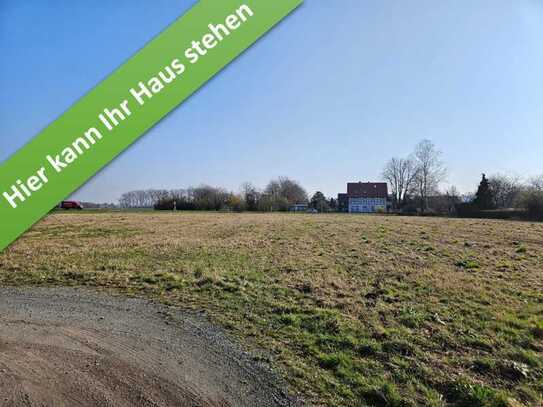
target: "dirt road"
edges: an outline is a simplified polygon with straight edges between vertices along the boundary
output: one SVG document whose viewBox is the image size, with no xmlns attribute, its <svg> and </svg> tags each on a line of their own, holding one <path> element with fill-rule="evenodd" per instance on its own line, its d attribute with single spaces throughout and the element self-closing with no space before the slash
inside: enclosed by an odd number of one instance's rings
<svg viewBox="0 0 543 407">
<path fill-rule="evenodd" d="M 277 379 L 267 368 L 256 363 L 201 316 L 155 304 L 139 299 L 128 299 L 80 289 L 10 289 L 0 288 L 0 406 L 249 406 L 287 406 L 295 404 L 287 396 Z"/>
</svg>

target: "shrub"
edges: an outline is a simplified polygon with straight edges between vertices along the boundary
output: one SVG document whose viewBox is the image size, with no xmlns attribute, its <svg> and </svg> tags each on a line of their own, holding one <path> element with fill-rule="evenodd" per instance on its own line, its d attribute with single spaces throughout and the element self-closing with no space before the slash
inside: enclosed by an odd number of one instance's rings
<svg viewBox="0 0 543 407">
<path fill-rule="evenodd" d="M 405 405 L 403 400 L 396 386 L 392 383 L 388 382 L 384 382 L 383 384 L 377 386 L 373 386 L 368 389 L 362 389 L 362 397 L 368 402 L 372 405 L 377 406 L 382 406 L 393 407 Z"/>
<path fill-rule="evenodd" d="M 455 263 L 456 266 L 465 269 L 470 270 L 477 269 L 480 267 L 477 261 L 473 259 L 465 259 Z"/>
<path fill-rule="evenodd" d="M 174 209 L 174 200 L 172 199 L 162 199 L 155 204 L 154 207 L 155 210 L 170 210 L 170 211 Z"/>
<path fill-rule="evenodd" d="M 322 368 L 332 370 L 337 368 L 343 364 L 348 364 L 348 358 L 344 354 L 340 353 L 335 353 L 331 354 L 323 354 L 319 356 L 319 364 Z"/>
<path fill-rule="evenodd" d="M 475 205 L 468 203 L 464 203 L 456 205 L 456 212 L 458 217 L 465 218 L 472 218 L 495 219 L 522 219 L 530 216 L 527 210 L 522 209 L 512 210 L 508 209 L 488 210 L 482 210 L 478 209 Z"/>
<path fill-rule="evenodd" d="M 543 339 L 543 322 L 538 322 L 531 330 L 531 334 L 532 332 L 533 336 L 539 339 Z"/>
<path fill-rule="evenodd" d="M 543 220 L 543 191 L 532 191 L 526 193 L 522 200 L 522 204 L 526 211 L 528 215 L 531 219 Z"/>
<path fill-rule="evenodd" d="M 523 254 L 521 253 L 525 253 L 527 252 L 527 248 L 524 246 L 519 246 L 516 251 L 516 253 Z"/>
<path fill-rule="evenodd" d="M 461 379 L 452 385 L 449 390 L 450 394 L 449 397 L 456 402 L 456 406 L 469 407 L 505 407 L 509 406 L 507 397 L 502 393 L 495 390 L 489 387 L 475 383 L 471 383 L 464 379 Z"/>
</svg>

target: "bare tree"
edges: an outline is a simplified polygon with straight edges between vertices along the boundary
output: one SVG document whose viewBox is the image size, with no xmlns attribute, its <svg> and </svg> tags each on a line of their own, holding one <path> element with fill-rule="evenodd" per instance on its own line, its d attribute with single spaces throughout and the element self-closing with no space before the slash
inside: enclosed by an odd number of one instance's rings
<svg viewBox="0 0 543 407">
<path fill-rule="evenodd" d="M 456 205 L 462 202 L 461 197 L 461 196 L 457 188 L 453 185 L 448 188 L 445 193 L 446 199 L 447 199 L 448 213 L 451 214 L 455 212 Z"/>
<path fill-rule="evenodd" d="M 220 210 L 226 207 L 230 196 L 229 192 L 223 188 L 218 188 L 206 185 L 202 185 L 193 189 L 193 200 L 195 204 L 198 209 L 207 210 Z"/>
<path fill-rule="evenodd" d="M 543 192 L 543 174 L 536 177 L 531 178 L 529 181 L 529 186 L 530 188 L 540 192 Z"/>
<path fill-rule="evenodd" d="M 264 192 L 266 205 L 270 207 L 271 210 L 287 210 L 289 205 L 300 203 L 304 203 L 308 201 L 307 191 L 297 182 L 285 177 L 280 177 L 276 180 L 270 181 Z"/>
<path fill-rule="evenodd" d="M 129 198 L 128 193 L 123 193 L 120 198 L 119 201 L 119 206 L 122 208 L 129 208 Z"/>
<path fill-rule="evenodd" d="M 398 208 L 404 204 L 407 198 L 409 193 L 412 189 L 414 187 L 417 175 L 417 168 L 413 159 L 409 157 L 410 158 L 391 158 L 385 165 L 382 175 L 383 177 L 391 186 L 395 207 Z"/>
<path fill-rule="evenodd" d="M 522 190 L 522 185 L 519 177 L 510 176 L 499 174 L 489 177 L 489 182 L 490 188 L 494 202 L 494 206 L 497 208 L 511 208 L 517 200 Z"/>
<path fill-rule="evenodd" d="M 127 192 L 122 195 L 119 201 L 121 207 L 124 208 L 136 208 L 138 205 L 138 199 L 136 191 L 129 191 L 131 192 Z"/>
<path fill-rule="evenodd" d="M 428 209 L 428 200 L 429 194 L 438 191 L 440 183 L 446 179 L 447 171 L 441 158 L 442 154 L 430 140 L 423 140 L 415 148 L 414 156 L 417 170 L 416 183 L 421 205 L 420 207 L 422 212 Z"/>
<path fill-rule="evenodd" d="M 245 208 L 250 211 L 254 211 L 258 210 L 258 202 L 260 198 L 260 192 L 253 184 L 249 182 L 245 182 L 240 186 L 241 197 L 243 201 Z"/>
<path fill-rule="evenodd" d="M 119 200 L 119 203 L 122 208 L 151 208 L 161 201 L 169 197 L 170 191 L 164 190 L 158 190 L 150 189 L 148 190 L 142 190 L 130 191 L 123 194 Z"/>
<path fill-rule="evenodd" d="M 530 179 L 527 185 L 521 195 L 519 201 L 520 206 L 524 208 L 530 218 L 539 220 L 543 220 L 543 174 L 541 175 Z"/>
<path fill-rule="evenodd" d="M 306 190 L 298 182 L 285 177 L 280 177 L 278 180 L 280 187 L 281 195 L 287 200 L 289 204 L 303 203 L 308 201 L 308 196 Z"/>
</svg>

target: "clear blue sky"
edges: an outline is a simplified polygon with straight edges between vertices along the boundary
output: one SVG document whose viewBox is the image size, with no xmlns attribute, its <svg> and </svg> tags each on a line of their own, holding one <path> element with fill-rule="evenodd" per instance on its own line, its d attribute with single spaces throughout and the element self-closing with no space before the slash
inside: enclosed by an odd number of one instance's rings
<svg viewBox="0 0 543 407">
<path fill-rule="evenodd" d="M 306 0 L 305 4 L 74 195 L 81 200 L 116 201 L 122 191 L 149 187 L 170 188 L 206 183 L 236 190 L 244 180 L 263 187 L 270 178 L 284 174 L 300 181 L 310 193 L 320 190 L 331 196 L 344 190 L 347 180 L 379 180 L 382 165 L 389 157 L 407 155 L 419 140 L 429 137 L 443 152 L 449 172 L 448 181 L 463 191 L 474 190 L 481 173 L 510 172 L 524 177 L 543 173 L 543 2 L 539 0 L 340 0 Z M 0 161 L 4 161 L 194 3 L 188 0 L 48 0 L 0 0 Z"/>
</svg>

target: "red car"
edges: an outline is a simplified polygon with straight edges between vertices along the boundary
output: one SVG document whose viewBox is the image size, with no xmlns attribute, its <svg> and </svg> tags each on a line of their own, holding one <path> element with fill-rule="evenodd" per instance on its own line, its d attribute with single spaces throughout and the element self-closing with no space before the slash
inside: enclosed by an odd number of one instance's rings
<svg viewBox="0 0 543 407">
<path fill-rule="evenodd" d="M 80 202 L 76 201 L 64 201 L 60 204 L 60 208 L 63 209 L 68 210 L 72 209 L 81 210 L 83 209 L 83 207 Z"/>
</svg>

